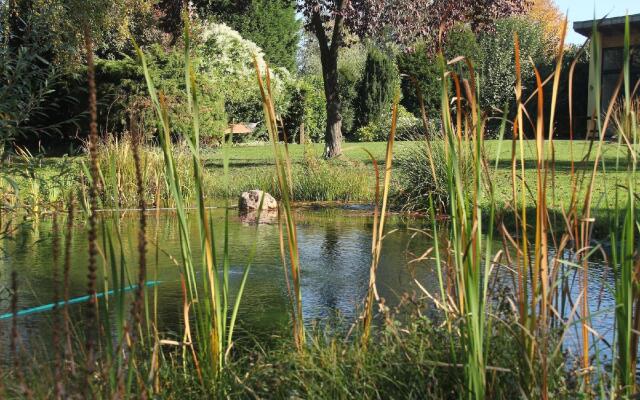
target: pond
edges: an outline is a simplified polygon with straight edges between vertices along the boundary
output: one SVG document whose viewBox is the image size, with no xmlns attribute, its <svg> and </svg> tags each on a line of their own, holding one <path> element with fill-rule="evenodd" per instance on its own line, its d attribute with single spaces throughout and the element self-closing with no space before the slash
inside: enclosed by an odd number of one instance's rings
<svg viewBox="0 0 640 400">
<path fill-rule="evenodd" d="M 367 290 L 371 257 L 371 236 L 373 220 L 370 210 L 353 208 L 299 209 L 296 213 L 302 275 L 302 298 L 305 322 L 309 327 L 317 322 L 336 321 L 343 327 L 348 327 L 357 317 Z M 229 231 L 231 262 L 230 281 L 234 295 L 255 244 L 255 255 L 240 308 L 238 337 L 265 340 L 274 335 L 287 334 L 289 321 L 287 291 L 280 254 L 278 225 L 274 223 L 249 223 L 234 210 L 229 210 Z M 0 287 L 9 289 L 11 270 L 17 271 L 19 284 L 18 310 L 53 302 L 56 290 L 52 277 L 54 268 L 51 219 L 44 220 L 17 225 L 12 238 L 3 240 L 0 258 Z M 416 230 L 428 228 L 431 223 L 422 219 L 409 219 L 393 216 L 388 220 L 378 276 L 378 293 L 392 306 L 405 293 L 420 292 L 415 280 L 432 293 L 438 293 L 434 260 L 413 261 L 431 246 L 431 239 Z M 157 318 L 160 331 L 167 335 L 181 333 L 182 293 L 179 267 L 180 249 L 176 217 L 173 212 L 148 213 L 148 279 L 160 281 L 157 286 L 148 289 L 150 294 L 157 293 Z M 612 275 L 603 263 L 593 262 L 590 267 L 590 307 L 593 314 L 593 327 L 610 343 L 613 330 L 613 300 L 608 285 L 612 285 Z M 130 283 L 136 280 L 138 216 L 134 211 L 120 214 L 102 212 L 101 219 L 113 232 L 119 227 Z M 82 221 L 75 220 L 71 245 L 70 298 L 86 295 L 87 246 L 86 227 Z M 20 338 L 24 347 L 46 348 L 51 338 L 51 311 L 18 317 Z M 217 246 L 221 251 L 224 234 L 225 209 L 211 209 Z M 0 320 L 0 353 L 7 352 L 11 318 Z M 580 292 L 578 276 L 569 275 L 569 288 L 575 300 Z M 511 279 L 506 269 L 498 268 L 498 284 L 509 288 Z M 10 312 L 9 296 L 4 291 L 0 312 Z M 191 226 L 192 241 L 196 244 L 199 236 L 196 222 L 193 218 Z M 579 327 L 568 331 L 568 343 L 577 340 Z M 72 305 L 71 311 L 76 317 L 81 317 L 82 305 Z M 497 241 L 494 245 L 495 252 L 503 246 Z M 569 315 L 572 304 L 567 304 L 565 315 Z M 97 285 L 103 289 L 103 273 Z"/>
</svg>

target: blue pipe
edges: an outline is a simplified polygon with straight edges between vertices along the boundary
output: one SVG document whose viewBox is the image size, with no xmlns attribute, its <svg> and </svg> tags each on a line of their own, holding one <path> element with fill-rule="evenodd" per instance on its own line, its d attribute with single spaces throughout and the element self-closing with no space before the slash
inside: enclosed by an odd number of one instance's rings
<svg viewBox="0 0 640 400">
<path fill-rule="evenodd" d="M 50 311 L 57 307 L 65 306 L 65 301 L 60 301 L 58 302 L 39 306 L 18 311 L 16 314 L 17 317 L 43 312 Z M 87 295 L 78 297 L 68 300 L 66 304 L 71 305 L 86 302 L 90 300 L 91 296 Z M 109 290 L 106 294 L 102 292 L 97 293 L 95 297 L 100 298 L 105 297 L 105 295 L 112 296 L 117 290 Z M 160 281 L 147 281 L 144 285 L 150 287 L 155 286 L 161 283 Z M 136 289 L 139 285 L 132 285 L 122 289 L 122 292 L 127 292 Z M 13 313 L 0 314 L 0 320 L 8 319 L 13 317 Z"/>
</svg>

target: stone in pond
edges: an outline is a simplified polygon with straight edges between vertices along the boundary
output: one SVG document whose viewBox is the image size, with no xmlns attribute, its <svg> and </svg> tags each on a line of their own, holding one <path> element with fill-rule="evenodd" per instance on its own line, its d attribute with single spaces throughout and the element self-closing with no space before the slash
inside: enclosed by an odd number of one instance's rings
<svg viewBox="0 0 640 400">
<path fill-rule="evenodd" d="M 277 202 L 274 197 L 267 193 L 260 190 L 253 190 L 242 193 L 239 199 L 239 209 L 242 211 L 252 210 L 256 210 L 260 207 L 260 203 L 262 200 L 262 210 L 274 210 L 278 208 Z"/>
</svg>

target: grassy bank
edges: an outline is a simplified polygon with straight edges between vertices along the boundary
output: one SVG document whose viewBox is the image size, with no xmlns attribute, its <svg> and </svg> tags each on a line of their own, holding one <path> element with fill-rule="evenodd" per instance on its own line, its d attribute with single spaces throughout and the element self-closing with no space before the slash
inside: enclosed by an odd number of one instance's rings
<svg viewBox="0 0 640 400">
<path fill-rule="evenodd" d="M 337 160 L 326 161 L 322 159 L 323 144 L 302 145 L 292 144 L 288 146 L 293 173 L 293 200 L 305 202 L 372 202 L 374 197 L 375 172 L 367 151 L 371 152 L 381 166 L 385 163 L 385 144 L 381 142 L 349 143 L 344 145 L 344 156 Z M 21 204 L 29 210 L 46 210 L 48 204 L 60 201 L 72 191 L 81 199 L 88 183 L 84 166 L 88 160 L 83 156 L 61 158 L 18 155 L 5 168 L 4 173 L 19 185 Z M 279 195 L 275 177 L 273 152 L 269 144 L 248 146 L 234 146 L 229 149 L 230 196 L 234 197 L 247 190 L 258 188 Z M 102 208 L 129 207 L 136 205 L 136 190 L 131 144 L 127 140 L 105 144 L 101 147 L 100 166 L 105 183 L 102 198 Z M 571 199 L 571 167 L 576 173 L 581 184 L 585 173 L 589 174 L 593 165 L 594 150 L 590 141 L 559 141 L 554 141 L 555 155 L 555 166 L 552 185 L 548 194 L 550 211 L 560 212 L 568 207 Z M 594 192 L 595 198 L 594 209 L 603 211 L 614 207 L 618 185 L 625 180 L 627 159 L 618 143 L 606 143 L 603 147 L 601 166 L 596 177 Z M 495 189 L 495 204 L 499 209 L 508 207 L 513 196 L 511 169 L 511 141 L 486 140 L 485 151 Z M 160 148 L 145 145 L 142 152 L 143 177 L 146 201 L 154 205 L 159 195 L 161 206 L 172 206 L 160 176 L 163 167 Z M 227 196 L 227 187 L 224 183 L 223 150 L 214 148 L 204 148 L 202 152 L 204 191 L 209 202 L 216 203 Z M 535 141 L 525 141 L 525 181 L 531 182 L 535 177 Z M 185 147 L 177 146 L 176 151 L 179 170 L 187 180 L 189 165 Z M 409 147 L 416 146 L 416 142 L 397 142 L 395 154 L 400 154 Z M 396 189 L 402 179 L 402 171 L 398 171 L 393 178 Z M 188 202 L 194 201 L 187 181 L 184 186 Z M 4 181 L 6 201 L 10 200 L 12 190 Z M 528 194 L 526 198 L 528 207 L 535 207 L 535 198 Z M 483 207 L 489 206 L 487 197 L 480 200 Z M 583 183 L 580 190 L 582 197 L 587 187 Z"/>
</svg>

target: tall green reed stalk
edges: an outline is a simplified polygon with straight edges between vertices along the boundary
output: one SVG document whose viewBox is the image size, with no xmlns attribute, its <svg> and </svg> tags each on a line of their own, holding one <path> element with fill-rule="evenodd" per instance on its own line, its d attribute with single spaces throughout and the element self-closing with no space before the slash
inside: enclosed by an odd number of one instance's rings
<svg viewBox="0 0 640 400">
<path fill-rule="evenodd" d="M 185 287 L 184 346 L 183 355 L 186 359 L 189 350 L 195 367 L 203 383 L 203 376 L 216 377 L 223 368 L 233 346 L 233 338 L 238 312 L 256 247 L 254 242 L 233 304 L 230 299 L 229 273 L 231 265 L 229 249 L 230 242 L 228 208 L 225 216 L 223 246 L 223 255 L 217 257 L 213 231 L 213 221 L 205 204 L 200 155 L 200 114 L 195 76 L 190 53 L 190 29 L 187 17 L 185 19 L 184 41 L 185 45 L 185 79 L 187 99 L 192 121 L 192 129 L 181 137 L 191 152 L 192 173 L 196 196 L 197 222 L 200 240 L 199 247 L 202 263 L 200 274 L 202 285 L 199 285 L 196 259 L 189 229 L 189 222 L 174 155 L 172 149 L 170 124 L 166 102 L 163 93 L 157 91 L 149 73 L 149 68 L 142 50 L 135 45 L 143 69 L 150 97 L 157 115 L 160 134 L 160 142 L 164 157 L 166 183 L 175 205 L 178 218 L 183 278 Z M 190 315 L 194 316 L 196 338 L 191 338 Z M 225 157 L 224 165 L 225 173 L 228 174 L 228 157 Z"/>
<path fill-rule="evenodd" d="M 385 156 L 385 169 L 381 209 L 379 203 L 380 180 L 377 162 L 371 153 L 367 151 L 374 165 L 376 177 L 376 190 L 372 239 L 372 257 L 369 278 L 369 283 L 362 317 L 363 323 L 363 328 L 361 340 L 362 345 L 366 348 L 370 335 L 371 325 L 373 318 L 373 303 L 379 299 L 376 287 L 376 274 L 380 259 L 384 235 L 384 230 L 391 180 L 394 141 L 396 132 L 398 112 L 399 94 L 396 94 L 393 104 L 391 128 L 387 144 Z"/>
<path fill-rule="evenodd" d="M 637 392 L 636 374 L 638 339 L 640 328 L 640 262 L 637 255 L 636 230 L 640 228 L 636 216 L 636 194 L 634 188 L 637 163 L 638 127 L 638 116 L 633 107 L 632 100 L 633 96 L 630 79 L 630 25 L 628 15 L 625 21 L 625 29 L 623 55 L 623 82 L 624 94 L 622 108 L 622 115 L 618 124 L 617 132 L 620 137 L 621 146 L 627 150 L 627 172 L 624 184 L 624 204 L 616 214 L 614 223 L 611 230 L 612 265 L 615 279 L 615 313 L 617 356 L 612 393 L 623 398 L 632 398 Z M 622 221 L 619 220 L 622 213 Z"/>
<path fill-rule="evenodd" d="M 278 141 L 278 128 L 274 102 L 271 89 L 271 80 L 268 66 L 266 66 L 265 76 L 263 80 L 261 67 L 254 56 L 254 65 L 262 99 L 264 112 L 270 139 L 273 145 L 277 182 L 282 199 L 279 213 L 280 243 L 281 254 L 291 307 L 291 315 L 295 345 L 298 350 L 302 350 L 306 340 L 303 315 L 301 285 L 300 280 L 300 266 L 295 218 L 292 206 L 292 183 L 291 164 L 287 145 L 281 146 Z M 285 244 L 282 226 L 283 216 L 287 235 Z M 287 264 L 287 255 L 289 263 L 291 278 L 290 282 Z"/>
<path fill-rule="evenodd" d="M 459 316 L 462 322 L 460 334 L 465 356 L 464 368 L 468 398 L 482 399 L 488 397 L 487 371 L 497 371 L 487 363 L 494 321 L 489 287 L 490 277 L 503 254 L 513 266 L 516 295 L 515 307 L 517 311 L 522 365 L 520 379 L 521 388 L 548 399 L 549 383 L 548 370 L 553 367 L 548 358 L 551 329 L 555 315 L 550 311 L 556 309 L 559 262 L 550 263 L 550 242 L 555 243 L 547 203 L 549 194 L 547 188 L 553 173 L 553 122 L 559 87 L 562 59 L 564 52 L 562 42 L 559 47 L 554 73 L 544 81 L 535 67 L 536 87 L 529 99 L 523 99 L 519 45 L 517 34 L 514 38 L 516 80 L 515 84 L 516 110 L 514 119 L 511 163 L 512 167 L 513 204 L 516 234 L 512 235 L 502 226 L 496 224 L 494 189 L 484 143 L 486 117 L 480 106 L 480 87 L 472 61 L 460 56 L 446 63 L 441 54 L 439 60 L 442 76 L 441 105 L 444 136 L 450 221 L 444 235 L 440 234 L 438 225 L 434 223 L 434 238 L 445 237 L 443 243 L 435 242 L 435 256 L 439 277 L 446 270 L 454 287 L 446 292 L 440 277 L 441 302 L 449 322 Z M 535 186 L 525 182 L 525 122 L 530 122 L 533 131 L 536 154 Z M 545 126 L 544 87 L 552 81 L 550 121 L 548 131 Z M 527 222 L 526 195 L 531 192 L 536 200 L 536 214 L 532 223 Z M 504 250 L 494 253 L 493 248 L 494 232 L 503 231 Z M 530 119 L 525 107 L 529 101 L 537 101 L 536 118 Z M 467 160 L 471 165 L 471 177 L 466 175 L 462 166 Z M 484 196 L 489 197 L 488 209 L 481 207 L 480 200 Z M 507 115 L 505 111 L 499 137 L 503 137 Z M 560 253 L 568 241 L 564 237 L 558 247 Z M 511 258 L 508 244 L 515 248 L 516 258 Z M 448 93 L 453 90 L 454 102 Z M 444 257 L 440 254 L 443 249 L 447 251 Z"/>
</svg>

